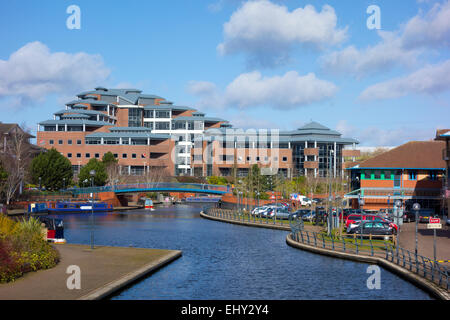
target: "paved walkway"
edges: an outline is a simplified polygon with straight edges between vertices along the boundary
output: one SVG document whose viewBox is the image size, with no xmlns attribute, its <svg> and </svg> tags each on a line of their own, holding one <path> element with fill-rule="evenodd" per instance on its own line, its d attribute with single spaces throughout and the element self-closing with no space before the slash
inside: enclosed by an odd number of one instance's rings
<svg viewBox="0 0 450 320">
<path fill-rule="evenodd" d="M 57 266 L 51 269 L 28 273 L 14 282 L 0 285 L 0 300 L 56 300 L 97 299 L 102 298 L 158 268 L 181 256 L 181 251 L 177 251 L 153 249 L 126 248 L 114 247 L 96 247 L 90 251 L 90 246 L 65 244 L 56 246 L 62 259 Z M 66 273 L 67 267 L 72 265 L 79 266 L 81 271 L 81 289 L 68 290 L 67 285 L 67 280 L 71 275 Z"/>
<path fill-rule="evenodd" d="M 428 258 L 433 259 L 433 245 L 434 241 L 433 230 L 427 229 L 427 224 L 419 223 L 418 226 L 418 254 Z M 437 260 L 450 260 L 450 227 L 443 224 L 443 228 L 439 230 L 436 230 L 436 252 Z M 401 227 L 400 242 L 400 246 L 414 253 L 415 249 L 415 221 L 410 223 L 406 223 Z M 445 263 L 446 266 L 450 266 L 450 263 Z"/>
</svg>

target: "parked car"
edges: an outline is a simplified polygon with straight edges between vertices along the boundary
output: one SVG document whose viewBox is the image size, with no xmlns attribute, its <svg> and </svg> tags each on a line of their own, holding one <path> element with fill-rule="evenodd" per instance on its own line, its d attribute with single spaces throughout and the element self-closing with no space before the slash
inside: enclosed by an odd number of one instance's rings
<svg viewBox="0 0 450 320">
<path fill-rule="evenodd" d="M 391 227 L 388 223 L 375 221 L 362 221 L 358 226 L 354 228 L 349 231 L 350 234 L 355 234 L 370 235 L 368 234 L 377 235 L 391 235 L 395 233 L 394 228 Z"/>
<path fill-rule="evenodd" d="M 406 222 L 411 223 L 409 222 L 414 222 L 416 218 L 416 215 L 414 211 L 410 211 L 408 210 L 404 212 L 403 218 L 403 222 Z"/>
<path fill-rule="evenodd" d="M 279 209 L 277 210 L 273 210 L 273 213 L 272 211 L 271 216 L 272 218 L 275 217 L 278 219 L 289 219 L 290 212 L 289 209 Z"/>
<path fill-rule="evenodd" d="M 446 221 L 446 225 L 450 226 L 450 219 L 449 217 Z"/>
<path fill-rule="evenodd" d="M 364 221 L 375 221 L 380 222 L 387 223 L 393 228 L 394 228 L 395 232 L 398 232 L 398 226 L 389 220 L 377 215 L 373 215 L 363 214 L 364 215 L 358 214 L 353 214 L 347 217 L 345 225 L 347 229 L 348 229 L 351 224 L 355 224 L 356 222 L 360 222 L 362 217 L 363 222 Z"/>
<path fill-rule="evenodd" d="M 310 211 L 302 216 L 302 220 L 305 221 L 307 221 L 312 222 L 315 218 L 315 212 L 311 210 L 312 211 Z"/>
<path fill-rule="evenodd" d="M 268 208 L 267 206 L 263 206 L 261 207 L 257 207 L 252 210 L 251 214 L 257 216 L 258 216 Z"/>
<path fill-rule="evenodd" d="M 429 219 L 435 217 L 435 215 L 433 211 L 429 210 L 420 210 L 419 213 L 419 223 L 429 223 Z"/>
</svg>

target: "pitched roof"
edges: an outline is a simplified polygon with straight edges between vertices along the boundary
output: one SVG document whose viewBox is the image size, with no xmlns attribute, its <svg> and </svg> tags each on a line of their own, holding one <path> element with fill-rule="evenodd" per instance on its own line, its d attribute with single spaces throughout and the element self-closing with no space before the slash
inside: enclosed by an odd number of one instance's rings
<svg viewBox="0 0 450 320">
<path fill-rule="evenodd" d="M 442 151 L 445 147 L 445 143 L 441 141 L 412 141 L 379 155 L 362 162 L 358 167 L 361 168 L 404 168 L 427 169 L 442 169 L 446 167 L 446 164 L 442 157 Z"/>
</svg>

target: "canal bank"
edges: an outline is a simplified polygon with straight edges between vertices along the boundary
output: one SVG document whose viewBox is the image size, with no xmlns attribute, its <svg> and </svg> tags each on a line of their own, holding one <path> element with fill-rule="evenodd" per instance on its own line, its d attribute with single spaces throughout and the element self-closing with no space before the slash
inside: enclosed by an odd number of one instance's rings
<svg viewBox="0 0 450 320">
<path fill-rule="evenodd" d="M 182 256 L 182 251 L 176 250 L 146 249 L 127 247 L 96 246 L 92 251 L 88 245 L 65 244 L 57 246 L 61 258 L 59 264 L 51 269 L 28 273 L 14 282 L 0 285 L 0 300 L 96 300 L 107 298 Z M 80 271 L 80 289 L 69 289 L 67 283 L 69 278 L 75 274 L 68 271 L 70 266 L 78 266 Z"/>
<path fill-rule="evenodd" d="M 286 243 L 290 246 L 299 249 L 323 255 L 365 263 L 374 264 L 378 265 L 407 280 L 441 300 L 450 300 L 450 293 L 446 290 L 408 270 L 388 261 L 381 257 L 360 255 L 335 251 L 335 250 L 326 249 L 313 246 L 298 242 L 293 240 L 290 233 L 286 238 Z"/>
<path fill-rule="evenodd" d="M 423 277 L 407 269 L 404 263 L 403 267 L 394 263 L 394 258 L 391 262 L 383 258 L 386 252 L 374 252 L 372 247 L 372 255 L 359 254 L 357 249 L 356 254 L 338 251 L 336 244 L 332 244 L 332 249 L 326 247 L 325 242 L 322 247 L 315 245 L 309 245 L 309 235 L 308 238 L 308 244 L 293 240 L 290 233 L 286 239 L 287 244 L 291 247 L 311 252 L 317 254 L 364 263 L 375 264 L 379 265 L 406 280 L 439 299 L 446 300 L 450 300 L 450 292 L 431 281 L 424 275 Z M 225 214 L 218 209 L 209 209 L 213 211 L 212 216 L 202 211 L 200 214 L 203 218 L 216 221 L 252 227 L 269 228 L 281 230 L 290 230 L 290 227 L 271 225 L 246 221 L 243 219 L 237 219 L 231 214 Z M 309 228 L 314 226 L 305 226 L 305 230 Z M 314 232 L 318 230 L 308 230 Z"/>
</svg>

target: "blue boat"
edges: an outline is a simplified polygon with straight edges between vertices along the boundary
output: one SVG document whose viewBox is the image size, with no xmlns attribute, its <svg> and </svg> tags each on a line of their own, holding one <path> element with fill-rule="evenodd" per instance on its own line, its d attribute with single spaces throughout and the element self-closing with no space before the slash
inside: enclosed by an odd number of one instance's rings
<svg viewBox="0 0 450 320">
<path fill-rule="evenodd" d="M 101 212 L 113 211 L 113 206 L 104 202 L 94 202 L 92 207 L 92 202 L 56 202 L 58 203 L 53 203 L 49 205 L 48 210 L 49 213 L 82 213 Z"/>
<path fill-rule="evenodd" d="M 48 212 L 48 208 L 47 203 L 30 203 L 28 206 L 28 213 L 46 213 Z"/>
</svg>

